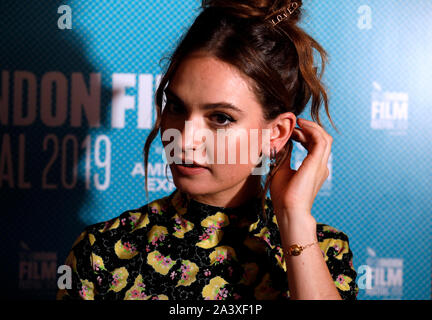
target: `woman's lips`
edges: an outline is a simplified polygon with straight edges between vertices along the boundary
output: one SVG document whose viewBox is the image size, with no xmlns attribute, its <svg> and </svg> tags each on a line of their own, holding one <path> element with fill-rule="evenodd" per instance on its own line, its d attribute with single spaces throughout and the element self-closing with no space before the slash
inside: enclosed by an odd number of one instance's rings
<svg viewBox="0 0 432 320">
<path fill-rule="evenodd" d="M 180 174 L 185 175 L 195 175 L 200 174 L 207 170 L 207 168 L 205 167 L 200 166 L 188 167 L 181 164 L 177 164 L 175 163 L 173 164 L 176 171 L 177 170 Z"/>
</svg>

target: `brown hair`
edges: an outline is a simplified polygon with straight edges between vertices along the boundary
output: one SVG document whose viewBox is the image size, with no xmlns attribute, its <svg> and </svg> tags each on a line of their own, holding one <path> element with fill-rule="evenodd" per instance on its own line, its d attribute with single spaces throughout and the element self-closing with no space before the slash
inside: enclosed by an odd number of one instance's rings
<svg viewBox="0 0 432 320">
<path fill-rule="evenodd" d="M 331 123 L 335 127 L 329 113 L 327 92 L 321 80 L 327 60 L 327 53 L 316 41 L 297 25 L 300 19 L 302 1 L 296 1 L 298 5 L 297 9 L 285 19 L 274 25 L 267 19 L 272 14 L 291 5 L 294 1 L 284 0 L 203 0 L 201 12 L 179 42 L 169 61 L 168 67 L 164 73 L 155 94 L 156 114 L 156 121 L 145 143 L 144 151 L 145 171 L 145 190 L 148 198 L 147 170 L 150 145 L 160 130 L 162 107 L 165 87 L 173 76 L 182 61 L 190 54 L 196 51 L 203 51 L 235 67 L 250 78 L 254 92 L 262 106 L 265 120 L 270 121 L 282 113 L 291 112 L 297 116 L 302 113 L 311 99 L 311 119 L 322 126 L 319 114 L 322 103 Z M 265 197 L 272 177 L 293 147 L 290 140 L 279 153 L 276 165 L 267 176 L 261 196 L 264 216 Z M 315 64 L 314 50 L 319 53 L 321 62 L 321 72 Z"/>
</svg>

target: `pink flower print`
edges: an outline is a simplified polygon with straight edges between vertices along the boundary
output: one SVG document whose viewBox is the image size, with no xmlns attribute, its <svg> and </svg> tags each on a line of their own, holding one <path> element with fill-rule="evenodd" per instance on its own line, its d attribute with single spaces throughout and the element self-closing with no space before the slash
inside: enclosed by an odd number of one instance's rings
<svg viewBox="0 0 432 320">
<path fill-rule="evenodd" d="M 169 264 L 173 261 L 168 257 L 163 257 L 162 261 L 163 259 L 162 264 L 165 266 L 169 266 Z"/>
<path fill-rule="evenodd" d="M 335 228 L 331 227 L 330 228 L 329 226 L 328 231 L 333 233 L 337 233 L 337 230 Z"/>
<path fill-rule="evenodd" d="M 150 249 L 149 245 L 146 245 L 146 252 L 149 252 L 150 250 Z"/>
<path fill-rule="evenodd" d="M 121 223 L 124 227 L 126 220 L 126 218 L 122 218 L 121 221 Z"/>
<path fill-rule="evenodd" d="M 97 281 L 100 286 L 101 285 L 102 279 L 99 275 L 97 278 Z"/>
<path fill-rule="evenodd" d="M 172 280 L 173 280 L 176 275 L 176 272 L 174 271 L 172 272 L 171 272 L 170 276 Z"/>
<path fill-rule="evenodd" d="M 218 263 L 222 263 L 224 261 L 225 257 L 223 254 L 218 254 L 220 255 L 216 256 L 216 259 Z"/>
<path fill-rule="evenodd" d="M 333 247 L 336 252 L 339 252 L 340 250 L 340 248 L 336 243 Z"/>
<path fill-rule="evenodd" d="M 160 254 L 155 255 L 155 257 L 156 261 L 160 262 L 161 261 L 163 257 L 162 258 L 162 254 L 158 253 Z"/>
<path fill-rule="evenodd" d="M 263 236 L 263 240 L 270 246 L 271 246 L 270 239 L 270 233 L 268 230 Z"/>
<path fill-rule="evenodd" d="M 134 289 L 131 293 L 131 297 L 134 298 L 138 298 L 140 296 L 140 292 L 138 290 Z"/>
<path fill-rule="evenodd" d="M 111 283 L 111 286 L 114 287 L 118 285 L 120 277 L 120 274 L 114 274 L 113 277 L 113 279 Z"/>
<path fill-rule="evenodd" d="M 323 237 L 324 235 L 324 233 L 322 232 L 318 232 L 318 236 Z"/>
<path fill-rule="evenodd" d="M 157 208 L 153 207 L 151 207 L 151 213 L 155 214 L 159 214 L 159 212 Z"/>
<path fill-rule="evenodd" d="M 204 275 L 206 276 L 210 276 L 211 275 L 211 271 L 207 269 L 205 270 L 204 271 Z"/>
<path fill-rule="evenodd" d="M 221 300 L 226 299 L 228 294 L 228 290 L 225 288 L 221 288 L 216 297 L 217 300 Z"/>
<path fill-rule="evenodd" d="M 210 238 L 209 234 L 207 234 L 207 232 L 199 236 L 199 240 L 204 241 L 202 240 L 206 240 Z"/>
<path fill-rule="evenodd" d="M 137 223 L 138 218 L 135 216 L 129 216 L 130 224 L 133 229 L 135 226 L 136 221 Z"/>
<path fill-rule="evenodd" d="M 344 275 L 339 275 L 336 281 L 340 284 L 343 284 L 345 281 L 344 277 L 342 276 Z"/>
<path fill-rule="evenodd" d="M 83 286 L 81 290 L 79 292 L 80 296 L 84 298 L 86 297 L 86 295 L 87 287 L 85 286 Z"/>
<path fill-rule="evenodd" d="M 124 244 L 123 242 L 123 246 L 124 250 L 125 250 L 130 253 L 132 253 L 136 251 L 136 247 L 134 246 L 129 242 L 125 242 Z"/>
</svg>

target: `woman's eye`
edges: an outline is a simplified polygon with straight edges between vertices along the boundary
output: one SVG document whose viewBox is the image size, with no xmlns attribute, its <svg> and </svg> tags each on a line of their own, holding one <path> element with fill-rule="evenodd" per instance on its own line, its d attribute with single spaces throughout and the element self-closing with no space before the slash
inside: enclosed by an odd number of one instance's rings
<svg viewBox="0 0 432 320">
<path fill-rule="evenodd" d="M 171 113 L 178 114 L 183 112 L 183 108 L 175 103 L 171 102 L 172 101 L 167 100 L 166 105 L 167 110 Z"/>
<path fill-rule="evenodd" d="M 213 118 L 216 124 L 220 126 L 227 126 L 232 124 L 232 123 L 236 121 L 231 117 L 227 115 L 220 113 L 210 116 Z"/>
</svg>

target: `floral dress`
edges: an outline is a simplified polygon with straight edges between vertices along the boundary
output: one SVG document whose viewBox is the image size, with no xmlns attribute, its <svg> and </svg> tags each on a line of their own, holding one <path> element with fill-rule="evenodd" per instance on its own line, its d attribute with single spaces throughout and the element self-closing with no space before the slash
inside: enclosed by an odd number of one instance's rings
<svg viewBox="0 0 432 320">
<path fill-rule="evenodd" d="M 86 227 L 74 243 L 66 261 L 72 270 L 72 287 L 68 289 L 59 289 L 56 299 L 133 300 L 166 299 L 173 300 L 272 300 L 289 299 L 289 294 L 286 269 L 278 226 L 270 198 L 265 198 L 265 208 L 267 219 L 263 218 L 260 198 L 255 198 L 240 206 L 227 208 L 213 206 L 196 201 L 176 188 L 170 195 L 149 203 L 138 209 L 126 211 L 116 218 Z M 327 225 L 317 223 L 317 235 L 320 247 L 336 287 L 343 299 L 356 299 L 358 288 L 355 281 L 356 275 L 352 262 L 353 257 L 346 234 Z"/>
</svg>

